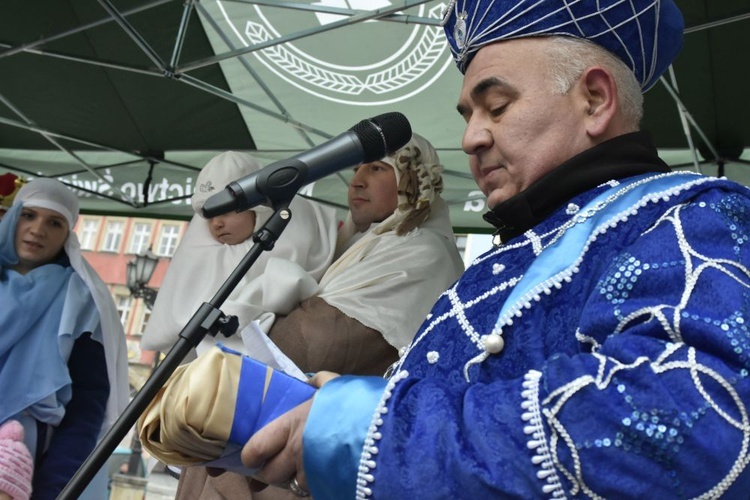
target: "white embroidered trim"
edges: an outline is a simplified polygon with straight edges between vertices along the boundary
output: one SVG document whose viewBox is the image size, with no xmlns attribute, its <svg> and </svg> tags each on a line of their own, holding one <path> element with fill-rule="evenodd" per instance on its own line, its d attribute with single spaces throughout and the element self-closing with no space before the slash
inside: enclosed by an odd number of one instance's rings
<svg viewBox="0 0 750 500">
<path fill-rule="evenodd" d="M 535 233 L 531 228 L 530 230 L 526 231 L 525 235 L 532 244 L 532 250 L 535 256 L 537 256 L 544 250 L 545 246 L 543 243 L 542 238 Z"/>
<path fill-rule="evenodd" d="M 571 283 L 573 275 L 579 271 L 579 267 L 591 246 L 599 236 L 614 228 L 620 223 L 637 214 L 638 210 L 645 207 L 650 203 L 656 203 L 662 200 L 668 201 L 670 197 L 694 186 L 708 181 L 710 178 L 687 182 L 670 189 L 660 192 L 647 194 L 631 207 L 615 215 L 594 229 L 584 245 L 578 258 L 567 268 L 534 287 L 509 308 L 506 314 L 499 318 L 492 333 L 501 334 L 502 328 L 513 324 L 513 317 L 521 318 L 524 309 L 530 309 L 533 303 L 541 300 L 541 294 L 549 295 L 553 287 L 557 289 L 562 288 L 563 283 Z M 612 201 L 629 190 L 651 179 L 674 175 L 670 173 L 647 178 L 630 185 L 607 198 L 608 199 L 587 210 L 575 216 L 560 228 L 557 236 L 551 240 L 547 247 L 559 239 L 566 230 L 580 217 L 582 221 L 604 208 Z"/>
<path fill-rule="evenodd" d="M 540 480 L 544 481 L 542 492 L 556 499 L 565 498 L 565 493 L 554 465 L 554 460 L 545 437 L 539 400 L 539 383 L 542 373 L 532 369 L 524 377 L 522 396 L 524 400 L 521 405 L 523 412 L 521 418 L 525 423 L 523 431 L 529 436 L 527 443 L 528 448 L 535 451 L 535 455 L 531 459 L 532 463 L 539 468 L 536 475 Z"/>
<path fill-rule="evenodd" d="M 542 403 L 538 402 L 538 380 L 533 380 L 533 371 L 525 376 L 531 383 L 524 382 L 524 387 L 522 408 L 525 412 L 522 417 L 524 421 L 535 422 L 537 417 L 546 419 L 552 433 L 549 455 L 553 463 L 557 454 L 556 447 L 562 444 L 568 446 L 573 462 L 573 472 L 556 463 L 556 471 L 566 476 L 572 484 L 570 494 L 576 496 L 582 493 L 591 498 L 602 498 L 587 485 L 583 476 L 581 460 L 577 453 L 571 437 L 558 418 L 559 414 L 576 393 L 587 387 L 593 386 L 600 390 L 606 389 L 613 381 L 616 374 L 622 371 L 632 370 L 647 364 L 655 374 L 662 374 L 671 370 L 685 370 L 690 372 L 695 382 L 695 387 L 712 409 L 730 425 L 742 432 L 742 439 L 737 443 L 738 451 L 727 450 L 727 453 L 737 453 L 734 463 L 726 476 L 711 489 L 697 497 L 703 499 L 720 498 L 737 479 L 750 461 L 750 416 L 739 394 L 729 381 L 709 367 L 697 361 L 695 348 L 676 343 L 667 345 L 655 361 L 643 356 L 626 365 L 614 359 L 594 353 L 599 362 L 599 367 L 595 376 L 585 375 L 571 381 L 551 391 Z M 731 411 L 725 411 L 704 388 L 703 379 L 710 379 L 723 388 L 734 403 Z M 541 410 L 540 404 L 544 405 L 549 409 Z"/>
<path fill-rule="evenodd" d="M 594 229 L 578 257 L 571 266 L 539 284 L 518 300 L 498 321 L 490 334 L 502 336 L 504 327 L 512 325 L 516 318 L 521 318 L 525 309 L 530 309 L 533 304 L 541 300 L 542 295 L 550 295 L 552 291 L 561 289 L 564 283 L 571 283 L 573 275 L 579 271 L 579 265 L 583 260 L 593 242 L 599 237 L 650 204 L 668 200 L 681 192 L 707 182 L 714 182 L 715 178 L 696 175 L 696 179 L 687 181 L 679 185 L 663 191 L 647 194 L 629 208 L 615 215 Z M 421 341 L 432 329 L 447 318 L 456 317 L 463 331 L 477 347 L 479 353 L 465 363 L 463 370 L 464 378 L 470 383 L 469 370 L 473 365 L 483 363 L 489 356 L 480 333 L 476 332 L 465 316 L 464 310 L 482 301 L 486 298 L 509 287 L 515 287 L 524 276 L 520 275 L 507 280 L 469 301 L 462 303 L 455 292 L 456 284 L 445 293 L 451 299 L 452 309 L 437 318 L 413 341 L 408 350 L 398 363 L 398 369 L 404 363 L 411 349 Z M 613 201 L 635 187 L 656 179 L 685 174 L 681 172 L 671 172 L 650 176 L 623 187 L 595 205 L 577 213 L 564 223 L 542 235 L 525 233 L 526 239 L 500 247 L 474 260 L 473 265 L 508 251 L 530 246 L 530 250 L 536 255 L 542 242 L 542 250 L 556 243 L 567 230 L 605 208 Z M 621 186 L 620 182 L 612 181 L 604 184 L 613 187 Z"/>
<path fill-rule="evenodd" d="M 379 451 L 376 443 L 383 437 L 378 430 L 383 423 L 383 417 L 388 411 L 386 404 L 392 395 L 393 389 L 398 382 L 408 377 L 408 371 L 402 370 L 394 374 L 389 381 L 378 405 L 373 415 L 364 443 L 363 449 L 360 460 L 356 485 L 356 500 L 365 500 L 372 496 L 372 489 L 370 485 L 374 482 L 374 477 L 372 471 L 377 465 L 375 458 Z"/>
</svg>

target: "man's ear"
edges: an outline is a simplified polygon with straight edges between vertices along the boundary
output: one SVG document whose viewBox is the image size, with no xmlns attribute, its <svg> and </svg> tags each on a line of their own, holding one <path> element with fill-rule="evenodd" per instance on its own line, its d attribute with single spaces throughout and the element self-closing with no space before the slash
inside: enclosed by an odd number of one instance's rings
<svg viewBox="0 0 750 500">
<path fill-rule="evenodd" d="M 596 140 L 608 138 L 619 108 L 619 98 L 615 81 L 611 71 L 599 66 L 591 66 L 584 71 L 579 80 L 580 90 L 585 103 L 585 122 L 586 130 L 590 137 Z"/>
</svg>

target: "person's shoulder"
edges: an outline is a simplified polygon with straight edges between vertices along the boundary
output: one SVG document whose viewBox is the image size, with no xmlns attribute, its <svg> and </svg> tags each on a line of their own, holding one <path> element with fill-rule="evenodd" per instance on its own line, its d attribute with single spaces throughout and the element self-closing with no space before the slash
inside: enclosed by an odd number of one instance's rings
<svg viewBox="0 0 750 500">
<path fill-rule="evenodd" d="M 421 227 L 415 229 L 404 235 L 398 236 L 393 233 L 391 241 L 393 248 L 397 248 L 401 251 L 407 251 L 411 254 L 419 255 L 421 259 L 427 262 L 431 260 L 436 261 L 442 261 L 445 254 L 452 254 L 459 255 L 457 246 L 453 235 L 425 227 Z"/>
<path fill-rule="evenodd" d="M 408 236 L 412 241 L 428 243 L 439 241 L 455 243 L 455 236 L 450 225 L 448 224 L 436 227 L 428 222 L 430 222 L 428 219 L 425 223 L 406 234 L 401 237 Z"/>
<path fill-rule="evenodd" d="M 711 186 L 711 190 L 720 190 L 724 192 L 731 192 L 735 193 L 739 196 L 744 198 L 750 202 L 750 187 L 728 179 L 724 178 L 715 178 L 715 182 Z"/>
<path fill-rule="evenodd" d="M 293 217 L 298 214 L 311 212 L 316 215 L 318 214 L 331 215 L 336 216 L 336 209 L 330 206 L 321 203 L 317 201 L 305 198 L 300 196 L 296 196 L 292 200 L 289 206 L 293 213 Z"/>
<path fill-rule="evenodd" d="M 92 297 L 91 292 L 88 286 L 80 275 L 76 272 L 71 269 L 70 275 L 68 281 L 68 290 L 81 296 L 85 296 Z"/>
<path fill-rule="evenodd" d="M 731 216 L 738 223 L 746 224 L 750 222 L 750 188 L 740 184 L 722 179 L 718 179 L 705 185 L 701 189 L 695 190 L 692 195 L 682 204 L 686 205 L 685 210 L 700 210 L 708 216 L 712 214 L 723 217 Z"/>
<path fill-rule="evenodd" d="M 712 191 L 723 192 L 735 192 L 746 197 L 750 195 L 750 187 L 724 177 L 719 177 L 688 172 L 673 172 L 665 176 L 655 176 L 654 179 L 664 178 L 669 176 L 673 176 L 684 179 L 684 183 L 678 189 L 698 194 Z"/>
<path fill-rule="evenodd" d="M 697 176 L 697 180 L 693 182 L 674 198 L 676 203 L 691 204 L 711 204 L 726 200 L 732 199 L 735 205 L 750 207 L 750 188 L 734 181 L 728 179 L 708 176 Z"/>
<path fill-rule="evenodd" d="M 746 186 L 722 177 L 717 177 L 689 172 L 670 172 L 672 173 L 639 177 L 634 177 L 629 185 L 634 188 L 641 184 L 644 190 L 634 192 L 645 197 L 637 203 L 641 205 L 649 201 L 658 205 L 668 206 L 704 204 L 711 200 L 721 199 L 731 197 L 738 203 L 742 205 L 750 204 L 750 189 Z M 614 189 L 619 189 L 620 184 L 615 182 Z"/>
<path fill-rule="evenodd" d="M 332 207 L 324 205 L 322 203 L 297 196 L 292 201 L 289 206 L 292 215 L 290 224 L 297 226 L 297 231 L 301 227 L 305 229 L 310 228 L 311 221 L 320 226 L 326 227 L 335 233 L 338 227 L 338 219 L 336 210 Z"/>
</svg>

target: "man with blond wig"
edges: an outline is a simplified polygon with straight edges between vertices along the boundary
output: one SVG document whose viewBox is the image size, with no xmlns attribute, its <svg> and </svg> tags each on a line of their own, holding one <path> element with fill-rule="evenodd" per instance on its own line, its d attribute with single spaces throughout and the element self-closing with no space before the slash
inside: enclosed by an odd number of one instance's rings
<svg viewBox="0 0 750 500">
<path fill-rule="evenodd" d="M 390 365 L 398 359 L 398 350 L 406 347 L 441 292 L 453 283 L 464 269 L 455 243 L 447 205 L 440 195 L 443 189 L 442 166 L 432 145 L 416 133 L 404 147 L 380 160 L 358 166 L 350 182 L 348 197 L 350 212 L 339 233 L 335 261 L 323 276 L 315 293 L 284 319 L 277 320 L 270 332 L 270 338 L 306 372 L 325 370 L 351 374 L 382 375 Z"/>
</svg>

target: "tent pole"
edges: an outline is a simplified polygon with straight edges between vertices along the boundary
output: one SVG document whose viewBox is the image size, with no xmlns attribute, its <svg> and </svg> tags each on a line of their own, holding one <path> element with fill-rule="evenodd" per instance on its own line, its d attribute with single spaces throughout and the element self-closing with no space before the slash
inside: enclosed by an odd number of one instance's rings
<svg viewBox="0 0 750 500">
<path fill-rule="evenodd" d="M 373 19 L 378 19 L 383 16 L 389 14 L 408 8 L 414 5 L 425 3 L 425 0 L 404 0 L 401 4 L 384 9 L 379 9 L 367 12 L 363 12 L 344 20 L 338 21 L 316 28 L 301 31 L 284 36 L 279 37 L 256 45 L 230 51 L 190 63 L 182 67 L 182 71 L 189 71 L 213 64 L 242 55 L 313 35 L 329 31 L 344 26 L 362 22 Z"/>
<path fill-rule="evenodd" d="M 699 135 L 714 157 L 717 162 L 720 157 L 714 146 L 708 139 L 703 131 L 694 119 L 681 100 L 678 94 L 665 78 L 663 76 L 659 79 L 670 94 L 677 105 L 680 113 L 690 124 Z"/>
<path fill-rule="evenodd" d="M 360 14 L 365 11 L 339 7 L 310 4 L 302 4 L 295 2 L 289 2 L 281 0 L 233 0 L 237 3 L 245 3 L 267 7 L 282 8 L 293 10 L 308 11 L 345 16 L 354 16 Z M 441 20 L 437 19 L 397 14 L 388 14 L 377 19 L 380 21 L 397 22 L 405 24 L 416 24 L 432 26 L 439 26 Z M 404 7 L 412 7 L 427 3 L 432 0 L 419 0 Z"/>
<path fill-rule="evenodd" d="M 266 84 L 260 76 L 252 67 L 245 58 L 245 56 L 238 56 L 237 60 L 260 87 L 265 94 L 272 102 L 283 116 L 288 117 L 292 117 L 287 109 Z M 235 50 L 236 46 L 232 41 L 220 27 L 215 20 L 207 11 L 201 3 L 196 4 L 197 10 L 202 17 L 211 27 L 214 31 L 231 50 Z M 299 127 L 295 127 L 305 143 L 311 147 L 315 145 L 305 129 Z"/>
<path fill-rule="evenodd" d="M 693 161 L 694 170 L 698 173 L 702 173 L 702 172 L 698 158 L 696 146 L 695 146 L 686 116 L 686 111 L 679 101 L 677 107 L 681 125 L 689 147 Z M 679 92 L 674 68 L 671 64 L 668 69 L 669 74 L 672 86 L 675 92 Z M 666 79 L 662 81 L 666 86 Z"/>
<path fill-rule="evenodd" d="M 89 29 L 103 25 L 113 21 L 113 17 L 106 17 L 93 22 L 82 25 L 70 30 L 46 37 L 38 39 L 33 42 L 14 47 L 4 52 L 0 52 L 0 58 L 10 56 L 22 52 L 28 52 L 37 47 L 62 38 L 85 31 Z M 158 0 L 148 4 L 142 5 L 132 9 L 123 12 L 123 16 L 127 17 L 133 14 L 148 10 L 150 9 L 172 1 L 173 0 Z"/>
<path fill-rule="evenodd" d="M 165 64 L 157 53 L 140 34 L 126 19 L 111 3 L 109 0 L 98 0 L 102 6 L 118 24 L 131 38 L 151 61 L 160 69 L 167 73 L 167 69 Z"/>
<path fill-rule="evenodd" d="M 176 68 L 181 54 L 185 39 L 187 28 L 189 23 L 190 13 L 192 12 L 193 0 L 187 0 L 184 5 L 183 12 L 181 19 L 180 24 L 176 38 L 170 65 L 172 69 Z"/>
</svg>

